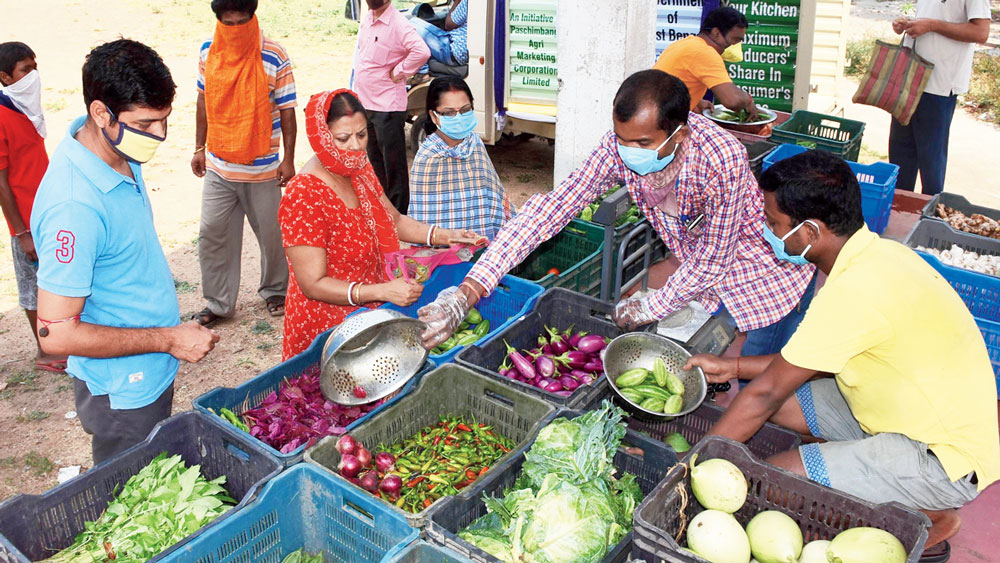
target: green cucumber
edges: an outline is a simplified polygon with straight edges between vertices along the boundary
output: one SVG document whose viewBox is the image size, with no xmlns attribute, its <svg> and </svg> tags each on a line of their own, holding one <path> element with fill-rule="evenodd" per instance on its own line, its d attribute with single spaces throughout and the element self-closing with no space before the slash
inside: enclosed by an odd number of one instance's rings
<svg viewBox="0 0 1000 563">
<path fill-rule="evenodd" d="M 648 398 L 651 397 L 660 399 L 666 401 L 670 399 L 673 395 L 665 389 L 654 385 L 639 385 L 631 388 Z"/>
<path fill-rule="evenodd" d="M 641 368 L 634 368 L 625 372 L 618 377 L 615 382 L 618 387 L 631 387 L 641 384 L 649 374 L 648 370 Z"/>
</svg>

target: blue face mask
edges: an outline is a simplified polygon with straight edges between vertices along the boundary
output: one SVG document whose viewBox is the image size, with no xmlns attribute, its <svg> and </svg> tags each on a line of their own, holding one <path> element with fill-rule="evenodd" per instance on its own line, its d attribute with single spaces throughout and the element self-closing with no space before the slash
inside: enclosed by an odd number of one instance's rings
<svg viewBox="0 0 1000 563">
<path fill-rule="evenodd" d="M 677 127 L 674 131 L 663 143 L 655 149 L 650 149 L 635 147 L 629 147 L 618 144 L 618 152 L 626 166 L 634 172 L 640 175 L 647 175 L 652 173 L 661 171 L 674 160 L 677 149 L 676 145 L 673 152 L 661 158 L 657 157 L 659 152 L 681 128 L 683 124 Z"/>
<path fill-rule="evenodd" d="M 463 140 L 475 131 L 478 124 L 478 120 L 473 109 L 469 111 L 452 116 L 441 115 L 436 112 L 440 120 L 440 124 L 439 128 L 443 134 L 454 140 Z"/>
<path fill-rule="evenodd" d="M 778 259 L 787 262 L 798 265 L 805 265 L 809 263 L 805 257 L 807 253 L 811 248 L 811 244 L 807 245 L 800 255 L 794 256 L 789 255 L 785 248 L 785 240 L 805 224 L 810 223 L 819 230 L 819 228 L 812 220 L 806 220 L 798 225 L 787 233 L 784 237 L 779 238 L 765 222 L 763 229 L 763 235 L 770 245 Z"/>
</svg>

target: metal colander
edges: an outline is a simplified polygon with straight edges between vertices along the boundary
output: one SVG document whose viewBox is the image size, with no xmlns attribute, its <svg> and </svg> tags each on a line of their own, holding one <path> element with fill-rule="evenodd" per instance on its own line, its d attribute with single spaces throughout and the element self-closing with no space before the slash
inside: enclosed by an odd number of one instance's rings
<svg viewBox="0 0 1000 563">
<path fill-rule="evenodd" d="M 690 413 L 699 407 L 705 399 L 707 390 L 707 381 L 700 367 L 684 371 L 683 367 L 691 356 L 683 347 L 671 340 L 651 333 L 627 333 L 616 338 L 608 345 L 604 358 L 604 369 L 611 387 L 616 395 L 632 409 L 645 414 L 667 420 Z M 615 382 L 620 375 L 631 369 L 640 367 L 652 371 L 656 357 L 662 358 L 668 371 L 680 378 L 685 388 L 682 407 L 679 413 L 672 415 L 667 415 L 645 409 L 623 397 Z"/>
<path fill-rule="evenodd" d="M 428 353 L 421 345 L 419 336 L 425 325 L 420 321 L 391 310 L 375 309 L 356 314 L 348 318 L 331 333 L 326 342 L 322 353 L 320 383 L 323 394 L 330 401 L 345 405 L 358 405 L 372 402 L 387 396 L 401 388 L 424 366 Z M 359 387 L 365 390 L 364 397 L 357 397 L 354 390 Z"/>
</svg>

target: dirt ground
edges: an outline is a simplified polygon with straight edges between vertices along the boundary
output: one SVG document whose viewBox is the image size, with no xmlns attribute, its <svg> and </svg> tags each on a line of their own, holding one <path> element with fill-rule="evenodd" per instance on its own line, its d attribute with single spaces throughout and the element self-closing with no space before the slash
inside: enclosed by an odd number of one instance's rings
<svg viewBox="0 0 1000 563">
<path fill-rule="evenodd" d="M 6 24 L 3 40 L 14 39 L 29 43 L 38 55 L 49 134 L 47 149 L 53 152 L 71 120 L 84 112 L 80 84 L 80 68 L 87 51 L 97 44 L 123 36 L 143 41 L 159 51 L 171 69 L 178 88 L 168 139 L 143 172 L 151 193 L 157 229 L 175 278 L 182 314 L 189 316 L 203 307 L 197 246 L 201 183 L 190 171 L 189 163 L 193 146 L 197 52 L 202 41 L 212 36 L 214 19 L 207 2 L 192 0 L 33 0 L 0 0 L 0 11 Z M 17 493 L 40 493 L 55 485 L 59 467 L 90 465 L 89 439 L 72 413 L 74 407 L 70 378 L 34 370 L 35 343 L 17 301 L 7 237 L 0 237 L 0 427 L 7 429 L 0 434 L 0 500 Z M 262 1 L 259 16 L 263 31 L 286 47 L 293 61 L 300 102 L 296 163 L 301 166 L 311 155 L 301 120 L 301 109 L 311 93 L 347 85 L 357 25 L 341 18 L 342 3 L 317 0 Z M 177 376 L 174 412 L 188 410 L 194 398 L 216 386 L 233 387 L 280 362 L 281 320 L 269 317 L 256 291 L 259 268 L 258 252 L 250 228 L 245 229 L 243 264 L 244 281 L 235 318 L 215 328 L 222 338 L 216 350 L 199 364 L 183 364 Z M 489 150 L 514 205 L 520 206 L 531 194 L 551 189 L 553 149 L 546 141 L 512 141 Z M 854 16 L 850 29 L 857 30 L 859 21 L 877 27 L 885 16 L 872 9 Z M 991 126 L 974 134 L 986 136 L 979 146 L 1000 145 L 1000 132 Z M 865 1 L 885 8 L 889 3 Z"/>
</svg>

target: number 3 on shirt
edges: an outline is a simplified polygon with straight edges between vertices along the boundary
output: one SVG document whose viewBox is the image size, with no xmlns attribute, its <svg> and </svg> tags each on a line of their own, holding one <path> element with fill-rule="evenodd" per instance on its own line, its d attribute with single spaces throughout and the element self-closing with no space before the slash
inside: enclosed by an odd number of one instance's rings
<svg viewBox="0 0 1000 563">
<path fill-rule="evenodd" d="M 69 263 L 73 260 L 74 256 L 75 235 L 70 231 L 64 230 L 60 230 L 57 234 L 56 239 L 60 244 L 55 253 L 57 260 L 61 263 Z"/>
</svg>

